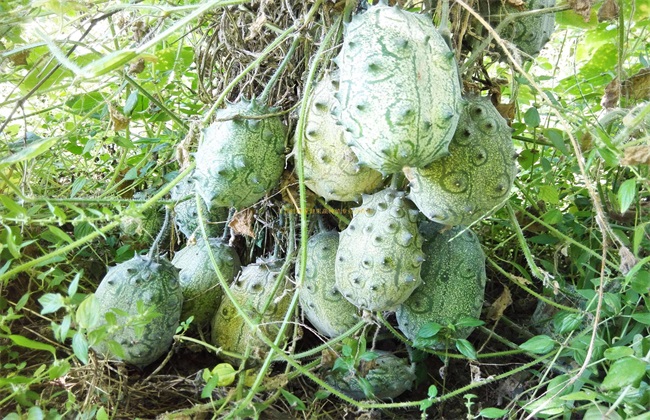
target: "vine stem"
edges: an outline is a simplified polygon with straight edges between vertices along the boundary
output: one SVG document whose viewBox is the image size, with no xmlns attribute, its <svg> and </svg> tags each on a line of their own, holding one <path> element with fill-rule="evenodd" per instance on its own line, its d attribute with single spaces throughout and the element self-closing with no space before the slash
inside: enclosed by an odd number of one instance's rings
<svg viewBox="0 0 650 420">
<path fill-rule="evenodd" d="M 54 257 L 65 254 L 93 240 L 120 225 L 121 220 L 115 220 L 87 235 L 62 247 L 58 248 L 47 254 L 17 266 L 0 275 L 0 283 L 9 279 L 15 275 L 27 270 L 36 266 L 43 265 L 50 261 Z M 173 180 L 162 189 L 143 204 L 138 210 L 143 211 L 154 205 L 163 197 L 179 182 L 194 169 L 195 163 L 190 165 Z M 128 215 L 132 212 L 128 210 L 120 215 Z"/>
<path fill-rule="evenodd" d="M 506 47 L 505 43 L 489 24 L 463 0 L 455 0 L 458 4 L 466 10 L 484 26 L 494 38 L 497 43 L 501 46 L 512 65 L 530 84 L 540 95 L 541 101 L 548 105 L 553 115 L 557 118 L 564 128 L 573 148 L 580 172 L 596 213 L 595 220 L 603 236 L 602 257 L 599 284 L 597 289 L 598 301 L 592 325 L 592 333 L 586 357 L 577 373 L 569 380 L 572 384 L 579 379 L 590 363 L 597 334 L 597 327 L 600 320 L 604 290 L 604 286 L 606 273 L 604 261 L 607 257 L 608 241 L 607 236 L 619 246 L 619 253 L 629 252 L 621 239 L 616 236 L 609 225 L 599 196 L 592 180 L 587 170 L 581 147 L 573 132 L 572 128 L 563 114 L 552 102 L 533 79 L 514 58 Z"/>
</svg>

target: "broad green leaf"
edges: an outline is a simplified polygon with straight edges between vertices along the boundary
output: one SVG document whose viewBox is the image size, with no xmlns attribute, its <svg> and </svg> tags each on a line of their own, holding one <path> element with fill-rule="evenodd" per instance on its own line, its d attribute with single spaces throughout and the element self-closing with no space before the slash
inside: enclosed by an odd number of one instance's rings
<svg viewBox="0 0 650 420">
<path fill-rule="evenodd" d="M 534 128 L 539 127 L 541 120 L 540 122 L 540 117 L 537 108 L 533 107 L 531 107 L 525 112 L 524 116 L 524 120 L 527 126 Z"/>
<path fill-rule="evenodd" d="M 370 351 L 366 351 L 360 355 L 359 360 L 366 361 L 371 361 L 377 359 L 379 356 L 379 354 L 375 352 Z"/>
<path fill-rule="evenodd" d="M 417 336 L 421 338 L 429 338 L 433 337 L 442 329 L 442 325 L 439 324 L 434 322 L 429 322 L 425 324 L 419 329 Z"/>
<path fill-rule="evenodd" d="M 53 313 L 57 311 L 65 305 L 64 299 L 62 295 L 58 294 L 51 293 L 47 293 L 40 297 L 38 300 L 42 307 L 41 314 L 46 314 Z"/>
<path fill-rule="evenodd" d="M 73 351 L 76 357 L 84 364 L 88 364 L 88 343 L 86 339 L 85 335 L 80 332 L 74 334 L 72 341 L 72 345 Z"/>
<path fill-rule="evenodd" d="M 598 394 L 592 391 L 587 390 L 585 391 L 581 391 L 570 393 L 559 398 L 565 401 L 595 401 L 598 396 Z"/>
<path fill-rule="evenodd" d="M 100 407 L 97 412 L 96 415 L 96 420 L 110 420 L 110 417 L 106 411 L 107 410 L 103 407 Z"/>
<path fill-rule="evenodd" d="M 97 112 L 106 105 L 106 100 L 101 92 L 88 92 L 90 93 L 79 94 L 71 96 L 65 103 L 66 108 L 69 112 L 80 115 L 86 115 L 93 111 L 95 112 L 89 115 L 94 118 L 101 118 L 103 113 Z"/>
<path fill-rule="evenodd" d="M 95 78 L 106 74 L 114 70 L 119 68 L 135 58 L 139 55 L 134 49 L 127 48 L 125 49 L 112 52 L 93 62 L 80 69 L 80 76 L 89 79 Z"/>
<path fill-rule="evenodd" d="M 9 197 L 5 195 L 0 195 L 0 201 L 5 208 L 9 211 L 7 215 L 22 215 L 26 214 L 26 209 L 21 206 Z"/>
<path fill-rule="evenodd" d="M 48 228 L 49 232 L 50 232 L 55 236 L 60 239 L 64 242 L 71 243 L 73 242 L 73 240 L 69 235 L 59 228 L 55 226 L 50 225 Z"/>
<path fill-rule="evenodd" d="M 619 188 L 617 195 L 620 207 L 620 213 L 625 213 L 629 209 L 635 198 L 637 189 L 636 186 L 636 179 L 629 179 L 624 181 Z"/>
<path fill-rule="evenodd" d="M 290 406 L 294 409 L 298 411 L 302 411 L 306 410 L 306 407 L 304 403 L 295 395 L 284 389 L 281 389 L 281 392 L 284 398 Z"/>
<path fill-rule="evenodd" d="M 71 297 L 75 295 L 78 289 L 78 287 L 79 281 L 81 277 L 82 271 L 80 271 L 76 273 L 74 278 L 70 284 L 68 288 L 68 296 Z"/>
<path fill-rule="evenodd" d="M 95 294 L 90 294 L 80 304 L 76 311 L 76 321 L 80 327 L 90 330 L 97 326 L 100 320 L 100 306 Z"/>
<path fill-rule="evenodd" d="M 497 419 L 495 418 L 500 418 L 507 415 L 510 411 L 491 407 L 483 409 L 479 412 L 479 416 L 486 418 Z"/>
<path fill-rule="evenodd" d="M 476 360 L 477 356 L 476 351 L 472 345 L 468 340 L 464 339 L 459 339 L 455 341 L 455 345 L 458 351 L 469 359 Z"/>
<path fill-rule="evenodd" d="M 36 350 L 48 351 L 56 358 L 56 352 L 55 348 L 51 345 L 37 341 L 24 337 L 20 335 L 9 335 L 7 338 L 11 340 L 17 345 L 19 346 Z"/>
<path fill-rule="evenodd" d="M 523 350 L 537 354 L 544 354 L 549 352 L 555 347 L 556 343 L 552 338 L 546 335 L 538 335 L 528 340 L 524 343 L 519 346 Z"/>
<path fill-rule="evenodd" d="M 138 103 L 139 95 L 138 91 L 134 91 L 129 94 L 129 95 L 124 106 L 123 111 L 124 115 L 129 117 L 132 113 L 137 103 Z"/>
<path fill-rule="evenodd" d="M 550 204 L 554 205 L 559 203 L 559 193 L 555 186 L 549 185 L 544 185 L 539 188 L 539 198 Z"/>
<path fill-rule="evenodd" d="M 484 322 L 478 319 L 471 317 L 463 317 L 454 325 L 459 328 L 468 327 L 475 327 L 479 326 L 484 325 Z"/>
<path fill-rule="evenodd" d="M 55 360 L 52 364 L 48 370 L 48 376 L 50 380 L 54 380 L 63 376 L 69 372 L 71 368 L 70 363 L 66 360 Z"/>
<path fill-rule="evenodd" d="M 427 394 L 430 399 L 436 398 L 438 394 L 438 388 L 434 385 L 430 385 L 428 389 L 428 390 Z"/>
<path fill-rule="evenodd" d="M 210 376 L 210 377 L 207 381 L 201 393 L 201 398 L 208 398 L 211 396 L 212 392 L 217 386 L 217 384 L 219 380 L 219 375 L 214 375 Z"/>
<path fill-rule="evenodd" d="M 27 415 L 27 420 L 43 420 L 45 417 L 43 412 L 41 408 L 37 406 L 33 406 L 29 408 Z"/>
<path fill-rule="evenodd" d="M 628 357 L 634 354 L 633 348 L 621 346 L 617 346 L 615 347 L 610 347 L 604 351 L 604 357 L 609 360 L 615 360 L 620 359 L 624 357 Z"/>
<path fill-rule="evenodd" d="M 564 140 L 563 132 L 557 129 L 551 128 L 545 130 L 545 135 L 553 145 L 556 148 L 563 154 L 566 156 L 572 156 Z"/>
<path fill-rule="evenodd" d="M 637 386 L 645 374 L 647 362 L 633 357 L 625 357 L 614 361 L 607 374 L 603 380 L 600 387 L 604 391 L 611 391 L 620 389 L 629 385 Z"/>
<path fill-rule="evenodd" d="M 559 334 L 563 334 L 568 332 L 573 331 L 579 327 L 582 323 L 584 316 L 580 314 L 564 312 L 560 312 L 554 316 L 553 323 L 555 333 Z"/>
<path fill-rule="evenodd" d="M 40 155 L 50 150 L 58 141 L 60 137 L 51 137 L 34 142 L 30 144 L 16 153 L 6 156 L 0 160 L 0 168 L 35 158 Z"/>
<path fill-rule="evenodd" d="M 636 313 L 631 316 L 634 320 L 641 323 L 646 325 L 650 325 L 650 313 L 646 312 L 644 313 Z"/>
</svg>

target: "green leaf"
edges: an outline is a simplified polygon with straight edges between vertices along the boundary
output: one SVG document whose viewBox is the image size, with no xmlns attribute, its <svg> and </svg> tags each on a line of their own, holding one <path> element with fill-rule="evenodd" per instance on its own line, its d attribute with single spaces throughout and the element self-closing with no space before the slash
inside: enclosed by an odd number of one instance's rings
<svg viewBox="0 0 650 420">
<path fill-rule="evenodd" d="M 641 323 L 646 325 L 650 325 L 650 313 L 646 312 L 644 313 L 636 313 L 631 316 L 634 320 Z"/>
<path fill-rule="evenodd" d="M 490 419 L 500 418 L 507 415 L 510 411 L 491 407 L 483 409 L 479 412 L 479 416 L 486 418 L 492 418 Z"/>
<path fill-rule="evenodd" d="M 456 339 L 455 345 L 459 352 L 468 358 L 473 360 L 477 359 L 476 351 L 472 345 L 468 340 L 464 339 Z"/>
<path fill-rule="evenodd" d="M 54 380 L 61 377 L 65 375 L 70 371 L 71 367 L 70 363 L 66 360 L 55 360 L 52 364 L 48 370 L 48 376 L 50 380 Z"/>
<path fill-rule="evenodd" d="M 299 411 L 303 411 L 307 409 L 304 403 L 296 396 L 288 391 L 284 390 L 286 389 L 281 389 L 281 392 L 283 396 L 289 405 L 294 409 Z"/>
<path fill-rule="evenodd" d="M 62 308 L 65 304 L 63 296 L 59 294 L 47 293 L 40 297 L 38 300 L 42 307 L 41 314 L 46 314 L 53 313 L 57 311 Z"/>
<path fill-rule="evenodd" d="M 54 347 L 50 345 L 24 337 L 20 335 L 10 335 L 7 337 L 11 340 L 17 345 L 19 346 L 36 350 L 48 351 L 56 358 L 56 351 Z"/>
<path fill-rule="evenodd" d="M 531 107 L 525 112 L 524 116 L 524 120 L 527 126 L 534 128 L 539 127 L 540 123 L 540 117 L 537 108 L 533 107 Z"/>
<path fill-rule="evenodd" d="M 73 280 L 70 284 L 68 288 L 68 295 L 69 297 L 73 297 L 76 293 L 78 289 L 78 287 L 79 281 L 81 277 L 82 271 L 80 271 L 75 274 L 75 276 Z"/>
<path fill-rule="evenodd" d="M 328 391 L 324 390 L 319 390 L 314 394 L 314 398 L 317 400 L 324 400 L 328 398 L 332 394 Z"/>
<path fill-rule="evenodd" d="M 73 337 L 72 342 L 72 348 L 75 355 L 84 365 L 88 363 L 88 343 L 86 339 L 85 335 L 80 332 L 76 332 Z"/>
<path fill-rule="evenodd" d="M 612 364 L 607 374 L 603 380 L 600 387 L 604 391 L 614 391 L 630 385 L 637 387 L 645 374 L 647 362 L 633 357 L 626 357 L 617 360 Z"/>
<path fill-rule="evenodd" d="M 604 357 L 609 360 L 615 360 L 620 359 L 624 357 L 628 357 L 634 354 L 634 350 L 631 347 L 617 346 L 615 347 L 610 347 L 604 351 Z"/>
<path fill-rule="evenodd" d="M 27 416 L 27 420 L 42 420 L 45 418 L 43 412 L 41 408 L 37 406 L 32 406 L 28 411 Z"/>
<path fill-rule="evenodd" d="M 555 186 L 549 185 L 544 185 L 539 188 L 539 198 L 550 204 L 554 205 L 559 203 L 559 193 Z"/>
<path fill-rule="evenodd" d="M 96 415 L 96 420 L 109 420 L 110 418 L 104 407 L 100 407 L 97 412 Z"/>
<path fill-rule="evenodd" d="M 637 189 L 635 179 L 629 179 L 624 181 L 619 188 L 617 195 L 619 202 L 620 209 L 620 213 L 625 213 L 629 209 L 635 198 Z"/>
<path fill-rule="evenodd" d="M 438 394 L 438 390 L 436 386 L 434 385 L 430 385 L 428 389 L 428 393 L 427 394 L 430 399 L 436 398 L 436 397 Z"/>
<path fill-rule="evenodd" d="M 48 139 L 44 139 L 32 143 L 20 150 L 19 152 L 6 156 L 0 160 L 0 168 L 32 159 L 50 150 L 59 139 L 58 137 L 53 137 Z"/>
<path fill-rule="evenodd" d="M 124 106 L 123 111 L 123 112 L 125 116 L 129 116 L 132 114 L 133 110 L 138 102 L 139 95 L 138 91 L 133 91 L 128 97 Z"/>
<path fill-rule="evenodd" d="M 6 195 L 0 195 L 0 201 L 5 208 L 9 211 L 7 215 L 13 215 L 18 216 L 26 214 L 26 209 L 21 206 L 14 201 Z"/>
<path fill-rule="evenodd" d="M 71 237 L 69 235 L 59 228 L 55 226 L 50 225 L 49 227 L 48 225 L 48 230 L 55 236 L 63 241 L 68 243 L 72 243 L 73 241 Z"/>
<path fill-rule="evenodd" d="M 484 325 L 484 322 L 478 319 L 471 317 L 463 317 L 454 325 L 459 328 L 468 327 L 475 327 L 479 326 Z"/>
<path fill-rule="evenodd" d="M 212 374 L 203 389 L 201 393 L 201 398 L 208 398 L 211 396 L 212 392 L 216 387 L 219 381 L 219 375 L 217 374 Z"/>
<path fill-rule="evenodd" d="M 371 361 L 377 359 L 379 356 L 379 354 L 375 352 L 369 351 L 367 351 L 360 355 L 359 360 L 366 361 Z"/>
<path fill-rule="evenodd" d="M 100 320 L 100 306 L 95 294 L 91 294 L 85 298 L 78 307 L 76 311 L 76 323 L 82 328 L 90 330 L 97 326 Z"/>
<path fill-rule="evenodd" d="M 546 136 L 556 149 L 566 156 L 571 156 L 571 153 L 568 148 L 564 140 L 563 132 L 557 129 L 552 128 L 544 130 Z"/>
<path fill-rule="evenodd" d="M 429 322 L 421 326 L 418 332 L 417 337 L 424 338 L 429 338 L 433 337 L 438 334 L 438 332 L 442 329 L 442 325 L 439 324 L 434 322 Z"/>
<path fill-rule="evenodd" d="M 598 396 L 598 394 L 592 391 L 586 390 L 588 391 L 581 391 L 570 393 L 559 398 L 565 401 L 595 401 Z"/>
<path fill-rule="evenodd" d="M 536 354 L 544 354 L 550 352 L 554 348 L 556 344 L 553 339 L 546 335 L 540 335 L 533 337 L 522 344 L 519 347 L 524 350 Z"/>
<path fill-rule="evenodd" d="M 579 327 L 582 323 L 583 319 L 583 315 L 574 313 L 564 312 L 560 312 L 556 314 L 553 320 L 553 324 L 556 334 L 563 334 L 568 332 L 573 331 Z"/>
</svg>

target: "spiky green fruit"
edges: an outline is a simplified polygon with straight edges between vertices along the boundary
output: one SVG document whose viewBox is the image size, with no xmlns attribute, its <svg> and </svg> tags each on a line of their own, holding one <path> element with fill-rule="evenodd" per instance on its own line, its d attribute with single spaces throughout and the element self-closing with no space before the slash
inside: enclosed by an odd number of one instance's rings
<svg viewBox="0 0 650 420">
<path fill-rule="evenodd" d="M 346 139 L 361 162 L 385 174 L 399 172 L 404 166 L 423 167 L 445 154 L 457 124 L 461 98 L 461 93 L 456 61 L 446 42 L 436 30 L 429 17 L 388 6 L 383 2 L 362 14 L 356 15 L 346 28 L 341 52 L 335 61 L 340 69 L 338 99 L 341 105 L 339 119 L 346 131 Z"/>
<path fill-rule="evenodd" d="M 305 185 L 313 191 L 327 200 L 348 201 L 357 201 L 362 194 L 371 192 L 378 188 L 383 180 L 380 173 L 367 167 L 359 167 L 357 157 L 347 143 L 344 137 L 344 129 L 337 121 L 331 112 L 337 105 L 334 97 L 335 87 L 332 77 L 328 74 L 316 85 L 310 96 L 303 140 L 303 163 L 305 179 Z M 297 139 L 293 141 L 297 148 Z"/>
<path fill-rule="evenodd" d="M 250 101 L 241 101 L 230 105 L 216 113 L 217 120 L 204 131 L 204 138 L 195 155 L 196 166 L 194 179 L 197 190 L 208 206 L 233 207 L 239 209 L 253 205 L 278 184 L 285 163 L 284 150 L 286 128 L 278 116 L 259 118 L 275 111 L 254 99 Z"/>
<path fill-rule="evenodd" d="M 406 299 L 421 282 L 420 267 L 423 261 L 422 242 L 417 226 L 418 212 L 405 197 L 404 193 L 391 187 L 369 196 L 364 196 L 362 205 L 353 210 L 353 217 L 347 228 L 341 232 L 335 265 L 336 286 L 345 298 L 361 309 L 373 311 L 393 310 Z"/>
<path fill-rule="evenodd" d="M 307 244 L 307 257 L 304 280 L 299 293 L 300 304 L 306 317 L 317 330 L 322 334 L 329 337 L 335 337 L 341 335 L 357 323 L 360 319 L 357 308 L 343 297 L 336 287 L 335 282 L 335 267 L 336 255 L 339 243 L 339 233 L 331 231 L 317 234 L 311 237 Z M 300 261 L 296 263 L 296 278 L 299 278 Z"/>
<path fill-rule="evenodd" d="M 171 199 L 177 203 L 174 206 L 174 220 L 178 230 L 188 239 L 195 235 L 200 235 L 197 201 L 194 197 L 195 189 L 192 176 L 188 176 L 176 185 L 171 191 Z M 228 216 L 228 209 L 225 207 L 220 207 L 214 206 L 210 211 L 203 200 L 199 204 L 206 222 L 207 232 L 208 237 L 218 237 L 223 233 L 225 226 L 225 221 Z M 186 199 L 189 195 L 190 199 Z"/>
<path fill-rule="evenodd" d="M 101 316 L 100 326 L 108 323 L 104 316 L 110 312 L 114 320 L 108 326 L 108 334 L 103 340 L 93 346 L 94 351 L 111 358 L 119 358 L 111 350 L 112 346 L 109 342 L 114 341 L 122 347 L 123 353 L 122 361 L 141 367 L 147 366 L 168 351 L 179 323 L 183 298 L 179 282 L 178 269 L 165 259 L 161 258 L 154 260 L 148 257 L 136 255 L 135 257 L 110 269 L 97 288 L 95 295 Z M 143 311 L 159 314 L 143 325 Z"/>
<path fill-rule="evenodd" d="M 440 225 L 428 222 L 421 225 L 421 231 L 425 241 L 423 247 L 425 258 L 421 272 L 423 282 L 397 310 L 396 315 L 400 331 L 411 340 L 416 340 L 418 333 L 423 325 L 434 321 L 444 327 L 450 324 L 454 324 L 464 317 L 480 318 L 486 282 L 485 256 L 477 237 L 471 230 L 459 226 L 442 232 Z M 465 338 L 471 333 L 472 328 L 457 328 L 454 338 Z"/>
<path fill-rule="evenodd" d="M 375 359 L 368 361 L 362 361 L 354 370 L 340 369 L 335 369 L 324 375 L 325 382 L 349 397 L 356 400 L 371 399 L 389 399 L 397 397 L 406 391 L 411 389 L 416 378 L 414 365 L 409 363 L 406 359 L 400 358 L 391 353 L 383 351 L 373 351 L 379 355 Z M 361 379 L 369 386 L 362 386 Z"/>
<path fill-rule="evenodd" d="M 527 55 L 533 57 L 537 55 L 549 40 L 554 31 L 555 21 L 555 13 L 541 13 L 527 16 L 516 17 L 506 24 L 501 33 L 502 38 L 510 41 L 516 45 L 518 49 Z M 524 0 L 524 5 L 520 9 L 506 4 L 500 1 L 483 0 L 480 4 L 482 14 L 487 15 L 489 20 L 493 27 L 497 27 L 509 14 L 546 9 L 555 6 L 557 0 Z"/>
<path fill-rule="evenodd" d="M 502 206 L 508 197 L 516 175 L 515 152 L 511 137 L 511 129 L 489 100 L 485 98 L 475 98 L 467 100 L 462 112 L 460 123 L 449 148 L 450 155 L 439 160 L 424 168 L 405 168 L 404 172 L 409 180 L 411 189 L 409 197 L 426 217 L 435 222 L 451 226 L 468 225 Z"/>
<path fill-rule="evenodd" d="M 245 266 L 235 281 L 231 284 L 230 289 L 235 300 L 241 308 L 253 321 L 259 324 L 259 328 L 270 340 L 275 340 L 278 334 L 281 322 L 289 306 L 291 299 L 286 279 L 279 277 L 284 260 L 258 260 L 257 263 Z M 251 346 L 253 352 L 257 354 L 266 352 L 266 346 L 255 332 L 251 330 L 231 300 L 224 296 L 222 303 L 212 319 L 212 343 L 226 351 L 244 354 L 247 346 Z"/>
<path fill-rule="evenodd" d="M 211 238 L 207 242 L 201 236 L 195 242 L 187 245 L 176 253 L 172 261 L 173 265 L 180 269 L 180 284 L 184 298 L 181 316 L 182 321 L 194 315 L 193 324 L 201 327 L 210 323 L 222 300 L 223 292 L 219 279 L 210 257 L 209 250 L 211 250 L 218 268 L 227 284 L 230 284 L 241 269 L 239 257 L 233 249 L 219 239 Z"/>
</svg>

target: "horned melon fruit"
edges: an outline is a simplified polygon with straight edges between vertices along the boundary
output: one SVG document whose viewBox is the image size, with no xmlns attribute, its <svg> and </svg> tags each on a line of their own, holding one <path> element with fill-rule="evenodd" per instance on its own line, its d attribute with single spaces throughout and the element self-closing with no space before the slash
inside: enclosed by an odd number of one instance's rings
<svg viewBox="0 0 650 420">
<path fill-rule="evenodd" d="M 164 258 L 153 259 L 145 256 L 137 256 L 110 269 L 97 288 L 95 295 L 102 318 L 100 325 L 108 324 L 103 315 L 112 312 L 117 321 L 108 326 L 108 334 L 100 343 L 93 345 L 93 349 L 100 354 L 113 358 L 119 358 L 111 350 L 110 341 L 116 341 L 123 349 L 123 361 L 139 367 L 146 367 L 168 351 L 179 323 L 183 298 L 179 282 L 178 269 Z M 144 325 L 137 318 L 141 315 L 138 308 L 155 311 L 159 314 Z"/>
<path fill-rule="evenodd" d="M 450 155 L 439 160 L 424 168 L 405 168 L 404 172 L 410 182 L 410 198 L 427 218 L 438 223 L 453 226 L 463 224 L 468 225 L 503 205 L 508 196 L 516 175 L 515 152 L 511 137 L 511 130 L 490 101 L 485 98 L 473 98 L 467 100 L 462 112 L 459 126 L 449 147 Z"/>
<path fill-rule="evenodd" d="M 398 172 L 405 166 L 422 167 L 445 155 L 458 121 L 461 99 L 458 71 L 454 55 L 443 38 L 436 30 L 430 17 L 388 6 L 384 0 L 366 12 L 355 16 L 346 28 L 341 52 L 335 61 L 340 69 L 339 90 L 336 95 L 341 105 L 338 117 L 346 131 L 346 139 L 361 162 L 385 174 Z"/>
<path fill-rule="evenodd" d="M 201 327 L 210 323 L 222 300 L 223 290 L 209 254 L 209 249 L 212 251 L 216 264 L 226 283 L 230 284 L 241 269 L 239 258 L 233 249 L 219 239 L 209 238 L 207 242 L 200 236 L 194 243 L 190 243 L 176 253 L 172 261 L 173 265 L 180 269 L 179 277 L 181 289 L 184 297 L 181 316 L 181 320 L 185 320 L 190 316 L 194 316 L 193 324 Z"/>
<path fill-rule="evenodd" d="M 194 235 L 200 234 L 198 212 L 196 199 L 193 197 L 195 192 L 194 183 L 190 175 L 176 185 L 171 191 L 171 199 L 176 202 L 174 209 L 174 221 L 179 231 L 188 239 Z M 206 220 L 207 233 L 208 237 L 217 237 L 222 234 L 225 226 L 224 222 L 228 216 L 228 209 L 225 207 L 220 207 L 214 206 L 210 211 L 205 203 L 201 199 L 200 204 L 203 216 Z M 191 198 L 181 201 L 188 196 L 192 196 Z"/>
<path fill-rule="evenodd" d="M 284 158 L 285 127 L 278 116 L 263 117 L 275 111 L 254 99 L 250 101 L 242 101 L 232 104 L 217 112 L 217 120 L 204 131 L 204 138 L 195 155 L 196 165 L 194 178 L 197 190 L 208 206 L 234 207 L 240 209 L 254 204 L 278 184 L 284 165 Z"/>
<path fill-rule="evenodd" d="M 422 242 L 417 226 L 418 212 L 406 198 L 404 193 L 391 187 L 369 196 L 364 196 L 362 205 L 353 210 L 353 217 L 347 228 L 341 232 L 335 265 L 336 286 L 345 298 L 361 309 L 373 311 L 393 310 L 406 299 L 421 282 L 420 267 L 424 259 L 421 248 Z"/>
<path fill-rule="evenodd" d="M 332 77 L 329 73 L 317 83 L 310 97 L 303 139 L 303 163 L 305 179 L 305 185 L 313 191 L 327 200 L 348 201 L 357 201 L 362 194 L 372 192 L 379 187 L 382 181 L 381 173 L 367 167 L 360 167 L 356 156 L 344 138 L 344 131 L 330 111 L 336 107 L 336 101 L 334 97 L 336 83 L 332 81 Z M 297 138 L 294 142 L 297 148 Z"/>
<path fill-rule="evenodd" d="M 411 389 L 416 378 L 415 372 L 415 365 L 411 364 L 407 360 L 385 351 L 374 351 L 378 356 L 374 359 L 366 362 L 362 362 L 353 370 L 343 370 L 335 369 L 327 373 L 324 377 L 325 382 L 349 397 L 358 400 L 374 398 L 382 400 L 394 398 Z M 362 386 L 359 378 L 366 379 L 369 389 Z M 363 389 L 367 389 L 368 395 Z"/>
<path fill-rule="evenodd" d="M 307 257 L 304 280 L 299 293 L 300 304 L 306 317 L 321 334 L 330 337 L 335 337 L 341 335 L 357 323 L 360 319 L 357 313 L 357 308 L 343 297 L 336 287 L 335 282 L 335 263 L 339 240 L 339 232 L 328 231 L 319 233 L 311 237 L 307 244 Z M 296 262 L 296 278 L 299 278 L 300 262 Z"/>
<path fill-rule="evenodd" d="M 412 294 L 395 312 L 400 331 L 411 340 L 415 340 L 422 326 L 430 322 L 434 322 L 444 326 L 455 323 L 464 317 L 480 318 L 486 282 L 485 257 L 477 237 L 472 231 L 461 226 L 442 231 L 441 226 L 427 221 L 421 225 L 420 230 L 425 240 L 423 248 L 426 259 L 422 266 L 422 276 L 423 284 L 415 290 Z M 468 327 L 458 329 L 454 338 L 466 338 L 473 330 Z"/>
<path fill-rule="evenodd" d="M 239 276 L 230 286 L 230 291 L 238 304 L 254 322 L 259 323 L 260 330 L 271 340 L 275 340 L 279 330 L 279 326 L 289 306 L 291 299 L 286 279 L 278 279 L 283 265 L 283 260 L 272 259 L 268 260 L 259 260 L 254 264 L 244 266 Z M 263 353 L 266 346 L 249 327 L 231 300 L 224 296 L 219 308 L 212 319 L 212 341 L 214 345 L 220 347 L 226 351 L 244 354 L 247 346 L 251 346 L 255 352 Z"/>
</svg>

